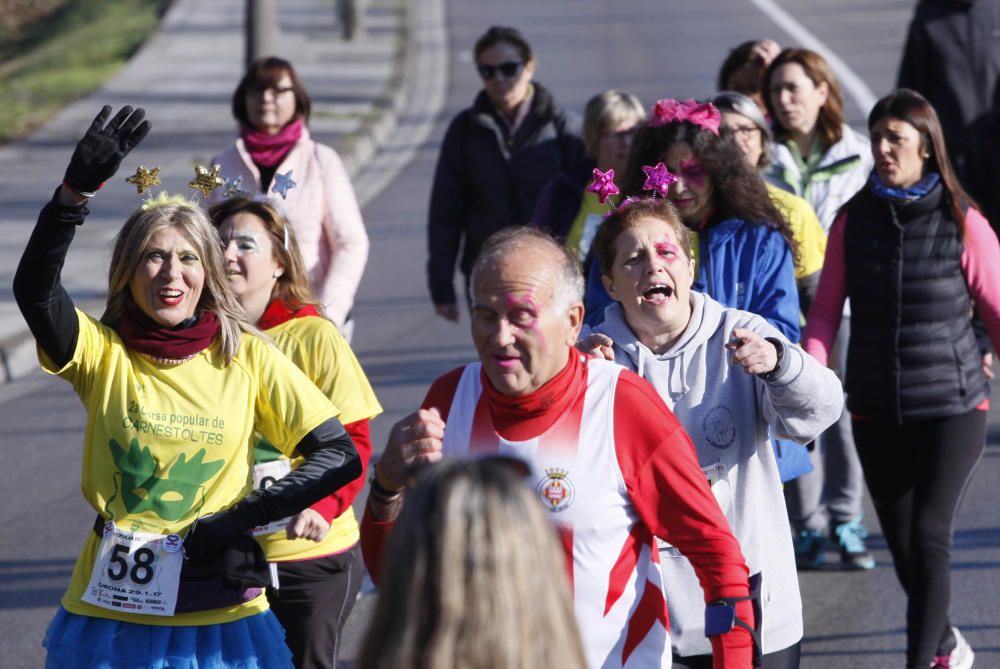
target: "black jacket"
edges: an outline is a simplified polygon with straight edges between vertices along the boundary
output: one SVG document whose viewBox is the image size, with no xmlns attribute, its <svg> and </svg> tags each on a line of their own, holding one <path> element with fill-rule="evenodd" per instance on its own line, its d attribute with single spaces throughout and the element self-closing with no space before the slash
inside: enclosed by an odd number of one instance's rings
<svg viewBox="0 0 1000 669">
<path fill-rule="evenodd" d="M 550 93 L 535 82 L 530 112 L 514 134 L 510 137 L 509 126 L 482 90 L 471 107 L 461 112 L 451 122 L 444 139 L 435 174 L 430 203 L 428 230 L 429 257 L 428 276 L 431 295 L 435 304 L 456 303 L 453 281 L 455 264 L 461 247 L 460 270 L 468 275 L 483 243 L 493 232 L 511 225 L 524 225 L 528 223 L 544 186 L 555 174 L 575 164 L 584 155 L 579 120 L 558 107 Z"/>
<path fill-rule="evenodd" d="M 959 415 L 975 408 L 987 395 L 987 384 L 981 368 L 981 357 L 971 324 L 971 302 L 961 263 L 963 242 L 943 187 L 939 184 L 926 196 L 905 206 L 879 197 L 867 186 L 845 206 L 847 214 L 844 242 L 847 288 L 852 310 L 846 380 L 850 412 L 880 422 L 898 425 L 914 421 Z"/>
<path fill-rule="evenodd" d="M 898 77 L 898 86 L 916 90 L 926 97 L 938 113 L 949 151 L 959 172 L 963 174 L 964 157 L 969 147 L 968 128 L 990 110 L 1000 74 L 1000 0 L 929 0 L 918 5 L 910 26 Z"/>
</svg>

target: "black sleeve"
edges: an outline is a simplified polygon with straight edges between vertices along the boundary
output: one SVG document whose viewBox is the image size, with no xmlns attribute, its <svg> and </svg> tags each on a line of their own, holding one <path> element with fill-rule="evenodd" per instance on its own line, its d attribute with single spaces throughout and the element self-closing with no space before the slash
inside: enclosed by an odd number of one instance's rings
<svg viewBox="0 0 1000 669">
<path fill-rule="evenodd" d="M 61 283 L 61 272 L 68 249 L 75 235 L 76 226 L 81 224 L 89 212 L 84 205 L 75 206 L 59 204 L 54 197 L 42 210 L 14 275 L 13 292 L 19 308 L 39 346 L 57 367 L 62 367 L 72 358 L 79 332 L 79 325 L 72 300 Z"/>
<path fill-rule="evenodd" d="M 255 491 L 231 509 L 240 520 L 236 522 L 244 530 L 294 515 L 331 494 L 362 475 L 362 463 L 352 440 L 338 419 L 329 419 L 305 436 L 295 449 L 306 458 L 301 465 L 266 489 Z"/>
<path fill-rule="evenodd" d="M 463 147 L 468 133 L 468 112 L 463 112 L 453 120 L 446 133 L 435 170 L 430 201 L 427 234 L 429 257 L 427 266 L 428 282 L 432 300 L 436 304 L 455 304 L 457 299 L 454 287 L 455 269 L 466 228 L 467 198 L 467 167 L 464 163 Z"/>
<path fill-rule="evenodd" d="M 810 275 L 804 277 L 797 282 L 801 314 L 808 315 L 809 309 L 817 291 L 820 277 L 822 271 L 817 271 Z"/>
</svg>

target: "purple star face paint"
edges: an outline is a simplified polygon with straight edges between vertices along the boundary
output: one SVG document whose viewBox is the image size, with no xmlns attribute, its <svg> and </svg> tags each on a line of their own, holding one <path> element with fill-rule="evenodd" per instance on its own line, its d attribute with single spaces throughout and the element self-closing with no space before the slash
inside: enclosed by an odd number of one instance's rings
<svg viewBox="0 0 1000 669">
<path fill-rule="evenodd" d="M 690 226 L 699 227 L 714 208 L 713 198 L 714 194 L 713 182 L 710 175 L 685 141 L 670 145 L 664 157 L 669 169 L 675 170 L 679 177 L 671 186 L 668 196 L 678 210 L 684 222 Z"/>
<path fill-rule="evenodd" d="M 629 327 L 650 350 L 662 352 L 684 331 L 690 318 L 690 289 L 693 279 L 693 264 L 684 252 L 670 224 L 655 217 L 642 218 L 632 227 L 622 231 L 615 241 L 615 257 L 610 278 L 609 294 L 622 305 Z"/>
<path fill-rule="evenodd" d="M 680 246 L 673 242 L 669 236 L 665 236 L 659 241 L 655 242 L 654 247 L 656 253 L 670 263 L 676 262 L 679 259 L 684 258 Z"/>
<path fill-rule="evenodd" d="M 680 174 L 682 178 L 693 186 L 700 188 L 704 186 L 705 180 L 705 172 L 697 158 L 695 157 L 688 160 L 681 160 L 679 164 L 680 166 Z"/>
</svg>

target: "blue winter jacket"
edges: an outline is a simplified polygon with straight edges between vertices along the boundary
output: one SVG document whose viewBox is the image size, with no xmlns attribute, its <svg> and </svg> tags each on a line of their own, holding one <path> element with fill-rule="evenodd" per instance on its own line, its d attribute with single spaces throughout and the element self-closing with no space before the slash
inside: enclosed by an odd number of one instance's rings
<svg viewBox="0 0 1000 669">
<path fill-rule="evenodd" d="M 791 341 L 798 342 L 800 338 L 799 304 L 791 249 L 777 230 L 737 219 L 727 219 L 699 232 L 699 250 L 698 275 L 692 289 L 706 293 L 726 307 L 739 309 L 760 315 Z M 588 324 L 594 325 L 603 319 L 603 308 L 613 301 L 604 289 L 600 279 L 599 263 L 593 262 L 589 276 L 585 300 Z"/>
</svg>

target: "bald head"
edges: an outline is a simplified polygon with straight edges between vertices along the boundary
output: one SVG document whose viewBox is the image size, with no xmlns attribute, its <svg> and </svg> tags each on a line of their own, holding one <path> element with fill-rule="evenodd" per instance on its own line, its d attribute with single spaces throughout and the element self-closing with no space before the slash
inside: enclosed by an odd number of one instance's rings
<svg viewBox="0 0 1000 669">
<path fill-rule="evenodd" d="M 583 281 L 575 260 L 548 235 L 529 228 L 518 228 L 498 233 L 488 240 L 473 269 L 471 280 L 472 299 L 471 333 L 485 373 L 492 386 L 503 394 L 519 396 L 535 392 L 565 368 L 579 334 L 583 313 L 581 300 Z"/>
<path fill-rule="evenodd" d="M 480 273 L 495 274 L 502 266 L 515 267 L 537 271 L 539 279 L 553 287 L 553 307 L 560 312 L 576 304 L 582 304 L 585 284 L 578 262 L 563 246 L 551 236 L 535 228 L 524 226 L 514 226 L 502 230 L 489 237 L 484 244 L 470 274 L 470 284 L 475 299 L 476 276 Z"/>
</svg>

